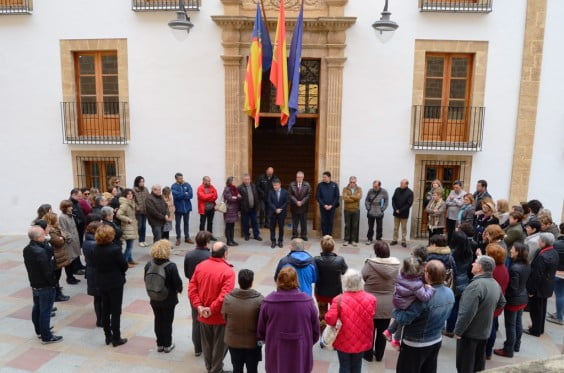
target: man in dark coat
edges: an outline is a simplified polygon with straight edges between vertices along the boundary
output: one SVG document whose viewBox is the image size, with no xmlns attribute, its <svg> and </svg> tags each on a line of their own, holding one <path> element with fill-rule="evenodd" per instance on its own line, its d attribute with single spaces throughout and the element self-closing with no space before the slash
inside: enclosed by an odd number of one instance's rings
<svg viewBox="0 0 564 373">
<path fill-rule="evenodd" d="M 146 215 L 152 229 L 153 237 L 153 242 L 159 241 L 162 237 L 163 227 L 167 221 L 171 221 L 171 217 L 168 216 L 169 212 L 167 204 L 162 195 L 162 190 L 160 185 L 154 185 L 151 189 L 151 193 L 146 200 Z"/>
<path fill-rule="evenodd" d="M 325 171 L 322 177 L 322 182 L 317 185 L 317 201 L 319 205 L 321 218 L 321 224 L 322 236 L 333 234 L 333 224 L 336 208 L 339 207 L 339 188 L 337 184 L 331 181 L 331 172 Z"/>
<path fill-rule="evenodd" d="M 85 225 L 86 217 L 82 208 L 80 205 L 80 201 L 82 197 L 80 189 L 76 188 L 72 188 L 69 199 L 72 202 L 73 206 L 72 214 L 76 225 L 79 237 L 80 246 L 82 247 Z M 81 269 L 85 268 L 83 265 Z"/>
<path fill-rule="evenodd" d="M 298 171 L 296 175 L 296 181 L 291 182 L 288 190 L 290 197 L 290 208 L 292 215 L 292 239 L 299 237 L 306 241 L 308 240 L 307 235 L 307 216 L 309 200 L 312 192 L 310 184 L 306 181 L 304 181 L 304 174 L 302 171 Z M 300 225 L 300 234 L 298 237 L 298 225 Z"/>
<path fill-rule="evenodd" d="M 259 197 L 259 223 L 261 227 L 269 228 L 269 217 L 268 204 L 267 200 L 268 198 L 269 192 L 273 190 L 273 180 L 278 179 L 274 174 L 274 170 L 272 167 L 268 167 L 265 173 L 259 176 L 257 180 L 257 189 Z"/>
<path fill-rule="evenodd" d="M 564 222 L 559 225 L 560 234 L 555 241 L 553 246 L 559 255 L 559 262 L 555 278 L 555 282 L 554 289 L 556 301 L 556 313 L 549 313 L 546 320 L 560 325 L 564 325 Z"/>
<path fill-rule="evenodd" d="M 40 337 L 43 344 L 55 343 L 61 341 L 63 337 L 53 335 L 50 328 L 50 320 L 56 293 L 56 286 L 57 282 L 54 271 L 55 267 L 53 260 L 53 255 L 47 247 L 45 240 L 46 234 L 44 230 L 41 226 L 33 226 L 28 232 L 30 243 L 24 248 L 23 253 L 24 261 L 33 295 L 32 321 L 35 329 L 35 333 Z"/>
<path fill-rule="evenodd" d="M 413 191 L 408 187 L 409 183 L 407 179 L 402 179 L 399 187 L 395 189 L 392 199 L 392 202 L 394 221 L 393 239 L 389 245 L 396 245 L 398 242 L 398 232 L 401 224 L 402 236 L 401 246 L 407 247 L 406 241 L 407 229 L 407 225 L 410 209 L 413 203 Z"/>
<path fill-rule="evenodd" d="M 191 280 L 197 265 L 211 256 L 208 246 L 211 236 L 210 232 L 204 231 L 199 231 L 196 236 L 196 249 L 187 252 L 184 261 L 184 272 L 186 277 L 189 281 Z M 192 321 L 192 340 L 194 347 L 195 356 L 199 357 L 202 353 L 202 348 L 200 328 L 200 323 L 198 320 L 198 310 L 191 303 Z"/>
<path fill-rule="evenodd" d="M 243 174 L 242 183 L 238 188 L 241 198 L 240 203 L 242 227 L 243 234 L 246 241 L 250 239 L 249 227 L 251 227 L 253 231 L 254 240 L 262 241 L 257 220 L 257 213 L 260 203 L 259 196 L 256 185 L 251 182 L 250 174 Z"/>
<path fill-rule="evenodd" d="M 115 236 L 113 242 L 116 245 L 122 248 L 122 243 L 121 238 L 123 234 L 121 227 L 114 223 L 114 211 L 112 207 L 108 206 L 104 206 L 101 210 L 101 215 L 102 221 L 101 219 L 102 224 L 107 225 L 113 228 L 115 232 Z"/>
<path fill-rule="evenodd" d="M 473 195 L 475 202 L 475 215 L 479 216 L 479 215 L 483 214 L 482 209 L 482 201 L 487 198 L 492 199 L 492 197 L 487 190 L 488 184 L 486 180 L 478 180 L 476 187 L 476 190 Z"/>
<path fill-rule="evenodd" d="M 522 330 L 524 333 L 538 337 L 544 333 L 544 328 L 546 313 L 547 299 L 551 297 L 554 289 L 554 281 L 556 272 L 559 262 L 559 257 L 558 252 L 553 248 L 554 241 L 554 237 L 552 233 L 544 232 L 539 235 L 539 250 L 536 254 L 531 263 L 531 273 L 527 282 L 527 290 L 529 294 L 529 310 L 532 323 L 531 328 Z"/>
<path fill-rule="evenodd" d="M 279 179 L 273 179 L 273 190 L 269 193 L 267 202 L 269 210 L 271 248 L 276 248 L 276 227 L 278 226 L 278 245 L 281 249 L 283 246 L 283 239 L 284 225 L 289 199 L 289 192 L 281 188 L 281 183 Z"/>
</svg>

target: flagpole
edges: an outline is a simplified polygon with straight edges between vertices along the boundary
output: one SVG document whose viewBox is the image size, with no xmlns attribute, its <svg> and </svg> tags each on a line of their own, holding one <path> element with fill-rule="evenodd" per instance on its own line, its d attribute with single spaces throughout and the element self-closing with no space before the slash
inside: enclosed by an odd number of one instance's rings
<svg viewBox="0 0 564 373">
<path fill-rule="evenodd" d="M 266 29 L 267 32 L 269 32 L 267 21 L 266 13 L 264 5 L 263 0 L 260 0 L 260 3 L 263 16 L 264 20 L 264 25 Z M 280 0 L 283 1 L 285 0 Z"/>
</svg>

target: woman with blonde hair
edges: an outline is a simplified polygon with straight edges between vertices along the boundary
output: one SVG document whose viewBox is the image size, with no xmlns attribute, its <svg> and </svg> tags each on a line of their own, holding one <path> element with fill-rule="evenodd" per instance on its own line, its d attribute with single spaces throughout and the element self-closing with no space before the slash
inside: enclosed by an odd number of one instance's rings
<svg viewBox="0 0 564 373">
<path fill-rule="evenodd" d="M 150 254 L 152 258 L 145 266 L 144 273 L 145 284 L 150 298 L 150 302 L 154 315 L 154 330 L 156 335 L 157 351 L 168 353 L 173 350 L 175 346 L 172 339 L 172 327 L 174 319 L 174 312 L 175 308 L 178 303 L 178 294 L 182 292 L 182 281 L 179 275 L 177 267 L 175 263 L 170 261 L 172 246 L 168 239 L 162 239 L 153 244 L 151 248 Z M 162 275 L 164 275 L 164 289 L 162 286 Z"/>
<path fill-rule="evenodd" d="M 168 208 L 168 216 L 171 217 L 170 220 L 167 220 L 164 225 L 163 228 L 162 238 L 168 240 L 169 238 L 170 232 L 172 229 L 172 219 L 175 215 L 175 208 L 171 190 L 171 187 L 165 186 L 162 190 L 162 195 L 163 199 L 166 203 Z"/>
<path fill-rule="evenodd" d="M 503 226 L 507 221 L 509 217 L 509 204 L 508 200 L 504 199 L 498 199 L 496 203 L 496 211 L 497 209 L 496 216 L 499 221 L 499 225 Z"/>
<path fill-rule="evenodd" d="M 317 255 L 314 259 L 317 269 L 318 277 L 315 287 L 315 298 L 318 303 L 320 324 L 321 328 L 321 334 L 326 325 L 324 317 L 334 297 L 342 293 L 341 275 L 344 275 L 348 268 L 344 258 L 334 253 L 334 249 L 335 243 L 333 239 L 330 235 L 324 235 L 320 241 L 322 251 L 318 257 Z"/>
<path fill-rule="evenodd" d="M 59 283 L 62 273 L 62 268 L 65 268 L 71 264 L 68 256 L 66 246 L 65 248 L 66 239 L 65 235 L 60 228 L 58 222 L 58 218 L 56 214 L 52 212 L 48 212 L 40 219 L 47 223 L 46 233 L 50 235 L 50 243 L 53 248 L 54 257 L 56 266 L 55 275 L 57 280 L 55 301 L 66 301 L 70 299 L 70 297 L 63 294 L 62 289 Z M 68 278 L 68 271 L 67 276 Z"/>
</svg>

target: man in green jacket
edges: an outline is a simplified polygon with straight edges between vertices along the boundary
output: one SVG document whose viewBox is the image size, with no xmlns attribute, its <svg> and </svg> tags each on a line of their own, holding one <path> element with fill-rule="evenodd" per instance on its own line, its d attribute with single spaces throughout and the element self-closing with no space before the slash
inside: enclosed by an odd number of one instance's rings
<svg viewBox="0 0 564 373">
<path fill-rule="evenodd" d="M 458 317 L 454 331 L 457 340 L 456 355 L 456 365 L 458 373 L 470 373 L 485 370 L 485 347 L 491 331 L 494 311 L 505 306 L 506 301 L 499 285 L 493 277 L 492 273 L 496 263 L 493 258 L 484 255 L 478 257 L 472 265 L 472 272 L 475 276 L 462 295 L 459 307 Z"/>
</svg>

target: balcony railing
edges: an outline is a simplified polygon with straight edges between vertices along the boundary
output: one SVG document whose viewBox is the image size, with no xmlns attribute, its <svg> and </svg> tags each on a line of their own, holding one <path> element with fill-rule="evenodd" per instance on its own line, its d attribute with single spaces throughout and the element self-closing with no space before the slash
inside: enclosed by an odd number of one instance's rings
<svg viewBox="0 0 564 373">
<path fill-rule="evenodd" d="M 129 108 L 127 102 L 61 102 L 61 112 L 63 139 L 63 143 L 76 144 L 127 144 L 129 136 Z"/>
<path fill-rule="evenodd" d="M 140 12 L 147 11 L 175 11 L 180 10 L 179 4 L 179 0 L 132 0 L 132 10 Z M 200 7 L 200 0 L 183 0 L 187 11 L 199 11 Z"/>
<path fill-rule="evenodd" d="M 0 0 L 0 15 L 8 15 L 27 14 L 31 14 L 33 9 L 33 0 Z"/>
<path fill-rule="evenodd" d="M 482 147 L 485 107 L 479 107 L 429 106 L 418 105 L 413 106 L 413 123 L 412 148 L 416 150 L 472 151 L 481 151 Z"/>
<path fill-rule="evenodd" d="M 492 10 L 492 6 L 493 0 L 419 0 L 419 7 L 421 12 L 432 12 L 477 13 L 490 13 Z"/>
</svg>

